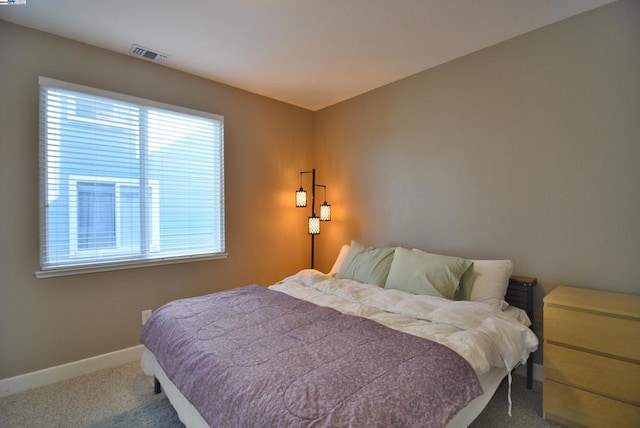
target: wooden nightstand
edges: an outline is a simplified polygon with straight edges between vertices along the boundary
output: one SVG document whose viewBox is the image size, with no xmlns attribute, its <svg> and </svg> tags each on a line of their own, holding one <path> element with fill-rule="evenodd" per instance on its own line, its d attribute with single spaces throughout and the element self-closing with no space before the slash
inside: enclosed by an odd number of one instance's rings
<svg viewBox="0 0 640 428">
<path fill-rule="evenodd" d="M 543 410 L 545 418 L 571 426 L 606 427 L 640 427 L 640 296 L 622 294 L 565 286 L 558 286 L 544 298 L 544 359 Z"/>
</svg>

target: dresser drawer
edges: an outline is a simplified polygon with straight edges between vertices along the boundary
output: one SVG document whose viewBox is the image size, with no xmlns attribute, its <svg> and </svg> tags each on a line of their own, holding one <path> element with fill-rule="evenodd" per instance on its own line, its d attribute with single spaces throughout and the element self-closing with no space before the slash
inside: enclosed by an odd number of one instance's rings
<svg viewBox="0 0 640 428">
<path fill-rule="evenodd" d="M 577 347 L 640 362 L 640 322 L 634 320 L 566 309 L 545 305 L 544 312 L 545 340 L 553 342 L 566 344 Z"/>
<path fill-rule="evenodd" d="M 590 427 L 617 428 L 638 428 L 640 424 L 640 407 L 625 403 L 555 382 L 545 378 L 543 386 L 543 406 L 546 419 L 566 424 Z"/>
<path fill-rule="evenodd" d="M 547 343 L 544 349 L 544 374 L 546 378 L 565 384 L 573 385 L 586 390 L 640 406 L 640 364 L 631 363 Z"/>
</svg>

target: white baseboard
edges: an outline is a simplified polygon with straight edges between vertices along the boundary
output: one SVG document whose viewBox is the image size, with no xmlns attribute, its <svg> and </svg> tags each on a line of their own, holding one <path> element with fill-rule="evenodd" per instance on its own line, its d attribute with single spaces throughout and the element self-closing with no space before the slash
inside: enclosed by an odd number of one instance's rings
<svg viewBox="0 0 640 428">
<path fill-rule="evenodd" d="M 140 359 L 144 350 L 143 344 L 128 348 L 57 366 L 28 373 L 5 379 L 0 379 L 0 398 L 10 395 L 75 377 L 93 372 L 99 370 L 116 366 Z"/>
<path fill-rule="evenodd" d="M 532 373 L 533 371 L 533 380 L 540 382 L 542 382 L 544 377 L 543 376 L 543 368 L 542 364 L 534 363 Z M 526 376 L 526 365 L 520 365 L 516 370 L 516 374 L 523 376 Z"/>
</svg>

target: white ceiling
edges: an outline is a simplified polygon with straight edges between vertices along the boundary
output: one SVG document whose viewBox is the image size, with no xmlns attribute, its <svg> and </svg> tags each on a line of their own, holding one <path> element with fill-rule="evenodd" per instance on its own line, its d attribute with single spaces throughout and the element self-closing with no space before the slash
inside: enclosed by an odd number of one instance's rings
<svg viewBox="0 0 640 428">
<path fill-rule="evenodd" d="M 28 0 L 26 5 L 0 6 L 0 19 L 30 27 L 128 55 L 132 43 L 169 55 L 163 65 L 313 110 L 322 108 L 527 32 L 614 1 L 610 0 L 185 0 Z"/>
</svg>

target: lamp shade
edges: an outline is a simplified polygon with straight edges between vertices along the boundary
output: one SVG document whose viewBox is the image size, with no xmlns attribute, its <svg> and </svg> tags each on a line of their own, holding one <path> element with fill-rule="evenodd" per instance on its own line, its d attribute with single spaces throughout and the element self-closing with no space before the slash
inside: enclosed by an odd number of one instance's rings
<svg viewBox="0 0 640 428">
<path fill-rule="evenodd" d="M 312 235 L 316 235 L 320 234 L 320 218 L 315 216 L 313 216 L 308 218 L 308 234 Z"/>
<path fill-rule="evenodd" d="M 296 207 L 306 207 L 307 205 L 307 193 L 301 186 L 300 189 L 296 191 Z"/>
<path fill-rule="evenodd" d="M 329 204 L 325 201 L 320 207 L 320 220 L 323 221 L 331 221 L 331 205 Z"/>
</svg>

